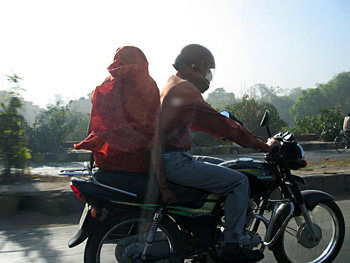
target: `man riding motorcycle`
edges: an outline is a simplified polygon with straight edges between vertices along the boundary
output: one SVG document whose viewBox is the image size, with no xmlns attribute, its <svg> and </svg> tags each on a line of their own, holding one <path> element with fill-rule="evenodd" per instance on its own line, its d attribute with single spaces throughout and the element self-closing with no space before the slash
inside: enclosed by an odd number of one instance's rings
<svg viewBox="0 0 350 263">
<path fill-rule="evenodd" d="M 192 44 L 184 47 L 177 57 L 173 66 L 178 71 L 175 75 L 170 77 L 160 95 L 161 99 L 161 110 L 159 132 L 163 148 L 163 155 L 165 171 L 167 180 L 176 184 L 202 189 L 226 197 L 225 206 L 225 241 L 224 258 L 234 261 L 241 262 L 245 261 L 256 262 L 263 258 L 263 254 L 257 250 L 248 250 L 241 247 L 239 242 L 243 233 L 244 226 L 246 219 L 249 196 L 249 182 L 246 176 L 237 171 L 216 165 L 221 161 L 213 158 L 205 158 L 192 156 L 189 152 L 191 145 L 190 129 L 209 133 L 214 136 L 237 142 L 241 146 L 261 152 L 268 152 L 275 146 L 279 147 L 279 143 L 273 139 L 265 143 L 234 121 L 222 115 L 205 102 L 201 94 L 208 89 L 213 76 L 212 71 L 215 67 L 215 61 L 211 51 L 200 45 Z"/>
</svg>

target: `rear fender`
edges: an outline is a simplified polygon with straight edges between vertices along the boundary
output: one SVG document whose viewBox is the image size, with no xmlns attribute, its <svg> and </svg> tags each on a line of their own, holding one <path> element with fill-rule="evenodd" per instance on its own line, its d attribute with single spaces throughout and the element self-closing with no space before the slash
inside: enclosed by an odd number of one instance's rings
<svg viewBox="0 0 350 263">
<path fill-rule="evenodd" d="M 90 213 L 90 208 L 89 210 L 88 204 L 86 204 L 82 213 L 80 221 L 80 227 L 78 231 L 75 235 L 68 243 L 69 248 L 70 248 L 74 247 L 80 244 L 94 232 L 102 225 L 104 224 L 105 220 L 100 220 L 92 217 Z"/>
</svg>

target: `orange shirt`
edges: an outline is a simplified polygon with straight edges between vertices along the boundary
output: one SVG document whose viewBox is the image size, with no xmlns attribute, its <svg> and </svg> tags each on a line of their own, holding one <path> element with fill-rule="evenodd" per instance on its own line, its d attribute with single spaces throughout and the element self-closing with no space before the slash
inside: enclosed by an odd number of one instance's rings
<svg viewBox="0 0 350 263">
<path fill-rule="evenodd" d="M 92 150 L 94 157 L 96 166 L 108 170 L 118 170 L 134 172 L 148 171 L 150 168 L 150 149 L 153 145 L 156 134 L 159 115 L 160 100 L 158 87 L 154 81 L 149 75 L 148 70 L 148 63 L 142 51 L 135 47 L 123 47 L 118 49 L 113 62 L 108 69 L 111 75 L 105 80 L 101 86 L 97 86 L 92 96 L 91 132 L 87 138 L 75 146 L 76 149 L 83 149 Z"/>
<path fill-rule="evenodd" d="M 231 119 L 222 115 L 205 102 L 199 90 L 191 83 L 181 78 L 179 73 L 174 76 L 170 77 L 166 85 L 160 94 L 161 100 L 161 113 L 159 131 L 162 145 L 170 146 L 189 150 L 191 146 L 191 139 L 189 130 L 201 131 L 209 133 L 214 136 L 223 138 L 234 141 L 246 148 L 251 148 L 257 151 L 268 152 L 268 145 L 262 141 L 243 127 Z"/>
</svg>

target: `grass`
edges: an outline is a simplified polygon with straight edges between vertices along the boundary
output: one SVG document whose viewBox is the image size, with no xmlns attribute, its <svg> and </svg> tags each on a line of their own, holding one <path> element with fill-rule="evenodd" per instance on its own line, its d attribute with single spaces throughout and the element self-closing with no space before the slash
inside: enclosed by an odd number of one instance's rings
<svg viewBox="0 0 350 263">
<path fill-rule="evenodd" d="M 336 169 L 344 169 L 349 168 L 350 171 L 350 159 L 346 158 L 343 159 L 336 159 L 332 160 L 326 159 L 316 162 L 312 162 L 308 163 L 307 167 L 306 167 L 301 170 L 306 171 L 312 171 L 320 169 L 324 170 L 329 169 L 335 169 L 335 173 L 336 173 Z M 334 172 L 330 172 L 328 173 L 332 173 Z"/>
</svg>

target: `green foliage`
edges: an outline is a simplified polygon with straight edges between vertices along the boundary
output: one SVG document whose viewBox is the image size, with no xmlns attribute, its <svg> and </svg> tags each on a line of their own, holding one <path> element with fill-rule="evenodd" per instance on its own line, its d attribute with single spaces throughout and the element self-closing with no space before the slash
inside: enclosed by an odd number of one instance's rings
<svg viewBox="0 0 350 263">
<path fill-rule="evenodd" d="M 314 89 L 306 90 L 302 91 L 302 94 L 297 100 L 290 110 L 291 115 L 293 116 L 295 120 L 301 119 L 307 116 L 312 116 L 318 114 L 320 108 L 325 108 L 331 106 L 329 101 L 327 97 L 325 96 L 320 88 L 316 88 Z"/>
<path fill-rule="evenodd" d="M 215 137 L 207 133 L 203 132 L 199 132 L 190 130 L 191 136 L 191 146 L 192 148 L 199 147 L 208 147 L 213 146 L 226 144 L 228 142 L 225 142 L 221 139 Z"/>
<path fill-rule="evenodd" d="M 22 105 L 19 95 L 20 87 L 19 82 L 20 78 L 15 74 L 12 76 L 8 76 L 8 81 L 14 85 L 7 93 L 4 97 L 4 101 L 1 103 L 0 116 L 0 158 L 4 165 L 4 175 L 11 176 L 11 168 L 23 169 L 26 168 L 26 160 L 31 158 L 29 151 L 24 145 L 24 140 L 23 117 L 18 113 Z"/>
<path fill-rule="evenodd" d="M 234 104 L 236 101 L 234 93 L 229 93 L 224 90 L 224 88 L 217 88 L 212 92 L 208 94 L 207 100 L 210 105 L 214 108 L 220 110 L 226 109 L 225 108 L 226 106 Z"/>
<path fill-rule="evenodd" d="M 350 108 L 350 98 L 349 94 L 350 88 L 350 72 L 342 72 L 329 81 L 328 83 L 324 84 L 320 84 L 319 87 L 322 91 L 325 97 L 327 97 L 330 104 L 328 107 L 335 107 L 333 106 L 340 107 L 344 115 L 348 113 Z"/>
<path fill-rule="evenodd" d="M 291 115 L 293 116 L 295 120 L 300 120 L 307 116 L 312 116 L 318 114 L 320 108 L 326 108 L 339 107 L 344 115 L 349 111 L 350 107 L 350 99 L 349 95 L 350 85 L 350 72 L 343 72 L 336 76 L 326 84 L 319 84 L 317 88 L 304 91 L 290 110 Z"/>
<path fill-rule="evenodd" d="M 90 122 L 90 118 L 89 114 L 83 113 L 75 110 L 71 110 L 67 113 L 67 117 L 66 122 L 69 123 L 74 123 L 73 129 L 72 130 L 67 136 L 65 139 L 67 141 L 80 141 L 85 139 L 88 133 L 88 127 Z"/>
<path fill-rule="evenodd" d="M 265 102 L 261 103 L 257 102 L 254 98 L 249 98 L 247 95 L 243 97 L 242 101 L 230 107 L 225 108 L 232 114 L 235 115 L 237 119 L 243 122 L 245 128 L 254 134 L 260 136 L 266 136 L 265 128 L 261 127 L 260 124 L 261 120 L 264 115 L 266 110 L 270 110 L 272 118 L 270 129 L 273 132 L 277 132 L 282 130 L 287 127 L 287 123 L 281 119 L 277 110 L 275 106 L 270 103 Z"/>
<path fill-rule="evenodd" d="M 289 126 L 294 126 L 294 120 L 289 111 L 296 101 L 297 97 L 301 95 L 302 91 L 301 88 L 295 88 L 289 91 L 286 91 L 279 87 L 272 87 L 268 88 L 265 84 L 257 84 L 252 87 L 251 93 L 253 93 L 255 98 L 260 102 L 266 102 L 270 103 L 275 106 L 282 119 L 287 122 Z"/>
<path fill-rule="evenodd" d="M 33 127 L 28 127 L 26 132 L 30 139 L 29 147 L 33 153 L 54 153 L 66 151 L 62 143 L 66 141 L 79 141 L 85 139 L 87 135 L 87 131 L 90 119 L 89 115 L 70 109 L 70 102 L 66 106 L 61 105 L 62 101 L 56 98 L 55 104 L 48 105 L 46 110 L 39 115 L 34 124 Z"/>
<path fill-rule="evenodd" d="M 260 126 L 260 123 L 267 109 L 271 112 L 272 120 L 270 127 L 271 131 L 277 132 L 281 131 L 287 127 L 287 123 L 283 121 L 280 117 L 276 108 L 272 104 L 264 102 L 265 103 L 258 103 L 255 99 L 249 98 L 247 95 L 243 97 L 242 101 L 231 106 L 226 106 L 226 110 L 228 110 L 231 114 L 235 115 L 237 119 L 243 122 L 245 128 L 257 136 L 261 136 L 265 137 L 267 135 L 265 128 Z M 192 147 L 203 147 L 210 146 L 227 144 L 231 144 L 233 142 L 224 141 L 204 132 L 195 132 L 191 131 Z"/>
<path fill-rule="evenodd" d="M 64 150 L 62 144 L 69 133 L 73 131 L 74 127 L 74 120 L 67 122 L 67 117 L 69 109 L 69 103 L 65 106 L 61 106 L 59 102 L 56 102 L 56 104 L 48 105 L 47 110 L 41 113 L 37 119 L 32 127 L 28 127 L 27 133 L 30 137 L 30 141 L 29 146 L 32 152 L 36 153 L 59 152 L 63 152 Z"/>
<path fill-rule="evenodd" d="M 296 121 L 296 127 L 292 130 L 296 134 L 316 134 L 320 140 L 329 141 L 333 141 L 338 134 L 342 127 L 343 121 L 343 117 L 340 106 L 333 108 L 321 108 L 318 115 L 307 116 L 302 119 Z"/>
</svg>

